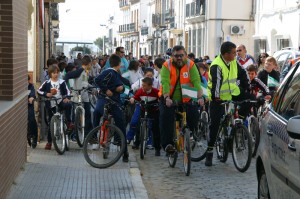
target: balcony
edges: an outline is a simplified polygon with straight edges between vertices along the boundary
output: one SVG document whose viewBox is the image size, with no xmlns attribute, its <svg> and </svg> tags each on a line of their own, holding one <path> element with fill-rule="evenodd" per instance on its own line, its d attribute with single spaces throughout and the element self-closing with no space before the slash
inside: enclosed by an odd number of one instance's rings
<svg viewBox="0 0 300 199">
<path fill-rule="evenodd" d="M 135 23 L 131 23 L 129 24 L 119 25 L 119 31 L 120 35 L 123 35 L 132 34 L 132 33 L 136 34 L 137 30 L 136 31 Z"/>
<path fill-rule="evenodd" d="M 161 14 L 152 14 L 152 26 L 154 27 L 161 26 L 162 25 L 161 18 L 162 17 Z"/>
<path fill-rule="evenodd" d="M 174 17 L 174 9 L 168 9 L 167 11 L 166 9 L 165 16 L 165 23 L 171 22 L 170 21 L 170 19 L 173 15 Z"/>
<path fill-rule="evenodd" d="M 141 35 L 148 35 L 148 29 L 150 28 L 146 27 L 142 27 L 141 30 Z"/>
<path fill-rule="evenodd" d="M 206 5 L 205 4 L 205 0 L 203 4 L 199 3 L 202 1 L 198 0 L 197 0 L 194 2 L 186 4 L 186 19 L 189 23 L 193 23 L 202 22 L 205 20 L 205 9 Z"/>
<path fill-rule="evenodd" d="M 120 0 L 119 2 L 119 6 L 120 10 L 125 10 L 130 8 L 130 4 L 129 4 L 128 0 Z"/>
<path fill-rule="evenodd" d="M 130 0 L 131 5 L 135 4 L 140 2 L 140 0 Z"/>
</svg>

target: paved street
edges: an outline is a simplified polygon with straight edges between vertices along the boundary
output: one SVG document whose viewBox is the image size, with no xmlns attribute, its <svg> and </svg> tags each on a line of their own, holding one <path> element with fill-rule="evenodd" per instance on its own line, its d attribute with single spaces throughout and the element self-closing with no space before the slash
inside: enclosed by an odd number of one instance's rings
<svg viewBox="0 0 300 199">
<path fill-rule="evenodd" d="M 76 144 L 72 143 L 71 150 L 62 155 L 58 155 L 54 149 L 47 151 L 43 148 L 46 143 L 42 143 L 35 149 L 28 148 L 28 155 L 27 162 L 23 168 L 11 189 L 9 199 L 38 199 L 75 198 L 99 198 L 104 199 L 115 198 L 119 199 L 144 198 L 148 197 L 141 179 L 139 170 L 138 170 L 134 155 L 130 155 L 130 163 L 124 163 L 120 160 L 117 164 L 107 169 L 96 169 L 87 164 L 83 156 L 82 151 Z"/>
<path fill-rule="evenodd" d="M 185 176 L 183 169 L 182 155 L 181 157 L 180 155 L 175 168 L 170 168 L 168 164 L 167 158 L 163 152 L 161 157 L 154 157 L 154 151 L 148 151 L 144 160 L 139 159 L 139 151 L 135 150 L 136 155 L 140 169 L 142 174 L 142 178 L 148 192 L 149 199 L 172 199 L 176 198 L 195 199 L 204 199 L 239 198 L 243 199 L 248 198 L 257 198 L 257 182 L 256 180 L 254 158 L 248 171 L 244 173 L 238 172 L 235 168 L 230 154 L 227 164 L 221 163 L 216 159 L 213 160 L 214 167 L 207 167 L 204 165 L 204 161 L 198 162 L 192 162 L 191 176 Z"/>
</svg>

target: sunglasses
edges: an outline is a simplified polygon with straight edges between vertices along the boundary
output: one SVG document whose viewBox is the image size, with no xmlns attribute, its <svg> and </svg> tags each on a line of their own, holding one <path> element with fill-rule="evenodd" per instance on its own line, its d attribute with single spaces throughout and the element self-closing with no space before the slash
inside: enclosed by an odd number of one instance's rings
<svg viewBox="0 0 300 199">
<path fill-rule="evenodd" d="M 183 58 L 184 54 L 174 54 L 174 57 L 177 58 Z"/>
<path fill-rule="evenodd" d="M 123 51 L 118 51 L 121 53 L 126 53 Z"/>
<path fill-rule="evenodd" d="M 259 58 L 266 58 L 266 56 L 262 56 Z"/>
<path fill-rule="evenodd" d="M 237 52 L 241 52 L 243 50 L 236 50 Z"/>
</svg>

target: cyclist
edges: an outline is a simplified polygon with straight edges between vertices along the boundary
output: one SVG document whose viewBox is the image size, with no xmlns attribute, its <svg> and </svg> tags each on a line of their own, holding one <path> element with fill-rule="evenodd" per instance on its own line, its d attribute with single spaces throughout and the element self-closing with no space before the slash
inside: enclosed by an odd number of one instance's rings
<svg viewBox="0 0 300 199">
<path fill-rule="evenodd" d="M 101 93 L 105 94 L 118 103 L 121 104 L 121 100 L 120 93 L 124 92 L 124 88 L 122 80 L 123 80 L 120 73 L 121 63 L 121 57 L 115 54 L 112 54 L 109 59 L 109 65 L 113 68 L 109 68 L 104 71 L 95 79 L 95 83 L 99 86 Z M 116 126 L 123 132 L 124 136 L 126 136 L 125 124 L 123 116 L 124 115 L 119 113 L 122 112 L 117 105 L 112 105 L 111 113 L 115 121 Z M 103 115 L 104 108 L 105 102 L 106 104 L 106 99 L 101 96 L 99 96 L 94 112 L 94 125 L 95 127 L 99 125 L 101 116 Z M 129 154 L 127 149 L 127 145 L 125 145 L 125 151 L 123 157 L 123 162 L 128 162 Z"/>
<path fill-rule="evenodd" d="M 227 41 L 222 44 L 220 50 L 221 54 L 215 58 L 210 67 L 208 85 L 208 97 L 210 101 L 210 111 L 211 123 L 209 128 L 210 130 L 210 138 L 208 144 L 208 148 L 206 153 L 206 157 L 205 166 L 212 166 L 213 150 L 221 119 L 224 114 L 224 108 L 221 104 L 223 100 L 241 100 L 248 97 L 246 93 L 248 93 L 249 87 L 249 82 L 246 71 L 237 63 L 236 56 L 236 46 L 234 43 Z M 240 113 L 238 114 L 246 115 L 246 113 Z M 245 112 L 245 110 L 241 112 Z"/>
<path fill-rule="evenodd" d="M 64 78 L 64 79 L 67 83 L 69 79 L 74 79 L 74 83 L 73 88 L 76 89 L 80 89 L 89 87 L 93 86 L 88 83 L 89 76 L 89 72 L 91 68 L 92 62 L 91 58 L 87 55 L 85 55 L 81 60 L 82 67 L 77 69 L 77 70 L 67 73 Z M 82 103 L 83 101 L 85 112 L 85 129 L 86 134 L 91 131 L 93 127 L 91 117 L 91 106 L 89 102 L 89 100 L 88 91 L 85 90 L 81 92 Z"/>
<path fill-rule="evenodd" d="M 173 137 L 174 139 L 174 107 L 172 107 L 173 101 L 184 102 L 188 102 L 192 100 L 191 96 L 188 96 L 189 91 L 185 92 L 189 89 L 182 89 L 182 86 L 186 86 L 189 88 L 194 87 L 197 91 L 192 93 L 194 98 L 198 99 L 198 102 L 203 106 L 202 90 L 200 84 L 200 77 L 197 68 L 193 62 L 187 58 L 187 54 L 184 47 L 179 45 L 173 47 L 172 52 L 172 57 L 164 63 L 161 72 L 161 85 L 159 95 L 161 99 L 160 102 L 160 117 L 161 143 L 167 154 L 174 153 L 175 151 Z M 187 108 L 187 121 L 188 125 L 192 131 L 196 128 L 198 121 L 198 110 L 195 106 L 190 104 Z"/>
<path fill-rule="evenodd" d="M 145 77 L 142 81 L 142 88 L 140 88 L 130 100 L 131 104 L 134 104 L 134 101 L 145 101 L 149 104 L 153 104 L 158 103 L 158 94 L 159 90 L 157 89 L 152 87 L 153 83 L 153 79 L 149 77 Z M 155 151 L 155 156 L 160 156 L 160 148 L 161 150 L 160 143 L 159 122 L 159 116 L 158 107 L 153 107 L 148 113 L 150 118 L 154 119 L 153 120 L 152 125 L 152 129 L 153 139 Z M 144 115 L 144 111 L 142 107 L 141 111 L 141 115 Z"/>
<path fill-rule="evenodd" d="M 58 101 L 61 108 L 65 110 L 68 129 L 73 129 L 74 125 L 71 121 L 71 113 L 72 105 L 66 95 L 70 95 L 70 92 L 65 81 L 60 79 L 59 80 L 59 75 L 60 71 L 58 66 L 56 65 L 58 64 L 49 65 L 48 72 L 50 79 L 45 81 L 40 87 L 37 91 L 39 95 L 46 97 L 51 98 L 51 97 L 62 98 L 62 99 Z M 49 116 L 49 125 L 55 109 L 56 103 L 55 101 L 46 101 L 45 105 L 48 110 Z M 51 150 L 52 143 L 52 139 L 51 135 L 50 128 L 48 128 L 48 134 L 47 139 L 48 141 L 45 147 L 46 150 Z"/>
<path fill-rule="evenodd" d="M 135 135 L 139 135 L 139 128 L 136 128 L 138 125 L 140 114 L 140 106 L 137 104 L 135 107 L 134 112 L 131 118 L 130 125 L 130 127 L 127 133 L 127 139 L 129 142 L 133 139 Z M 152 83 L 152 87 L 158 89 L 160 85 L 158 80 L 155 78 L 153 78 L 154 74 L 154 70 L 151 68 L 146 68 L 144 74 L 144 78 L 147 77 L 151 78 L 153 82 Z M 131 86 L 133 93 L 136 93 L 141 87 L 142 89 L 142 79 L 141 79 L 139 80 L 138 80 L 133 84 Z M 139 136 L 135 137 L 137 138 L 133 144 L 132 148 L 134 149 L 138 149 L 139 147 Z M 150 140 L 150 142 L 149 145 L 151 142 Z"/>
</svg>

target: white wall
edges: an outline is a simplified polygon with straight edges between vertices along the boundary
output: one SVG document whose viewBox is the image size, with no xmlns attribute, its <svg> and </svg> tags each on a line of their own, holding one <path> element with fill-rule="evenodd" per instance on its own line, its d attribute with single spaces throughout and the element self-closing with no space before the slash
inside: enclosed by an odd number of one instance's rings
<svg viewBox="0 0 300 199">
<path fill-rule="evenodd" d="M 31 28 L 28 31 L 28 71 L 33 71 L 33 80 L 35 84 L 36 78 L 36 22 L 36 0 L 28 0 L 29 11 L 33 11 L 30 14 L 29 24 L 27 25 Z"/>
</svg>

